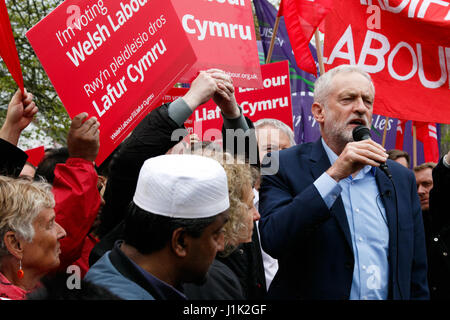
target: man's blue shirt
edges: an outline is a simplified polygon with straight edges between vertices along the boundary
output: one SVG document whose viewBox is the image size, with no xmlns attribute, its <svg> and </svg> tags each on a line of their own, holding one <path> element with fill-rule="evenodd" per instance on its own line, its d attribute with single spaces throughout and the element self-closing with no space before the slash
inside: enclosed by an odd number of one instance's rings
<svg viewBox="0 0 450 320">
<path fill-rule="evenodd" d="M 389 268 L 388 258 L 389 240 L 389 232 L 385 209 L 382 203 L 375 177 L 375 167 L 365 166 L 354 178 L 350 176 L 342 180 L 338 183 L 325 172 L 313 183 L 321 195 L 329 209 L 337 198 L 341 196 L 345 209 L 350 230 L 353 250 L 355 260 L 352 285 L 350 295 L 350 300 L 385 300 L 388 296 Z M 332 165 L 338 157 L 326 144 L 322 138 L 322 144 Z"/>
</svg>

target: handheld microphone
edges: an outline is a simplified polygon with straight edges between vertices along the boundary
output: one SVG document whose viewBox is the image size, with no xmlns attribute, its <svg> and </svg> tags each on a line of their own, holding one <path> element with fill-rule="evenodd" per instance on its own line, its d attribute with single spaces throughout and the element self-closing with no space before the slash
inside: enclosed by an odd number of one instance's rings
<svg viewBox="0 0 450 320">
<path fill-rule="evenodd" d="M 358 141 L 367 140 L 371 138 L 370 130 L 366 127 L 364 125 L 360 125 L 356 127 L 355 127 L 352 132 L 353 139 L 354 141 Z M 389 179 L 392 179 L 392 176 L 386 163 L 380 163 L 380 169 L 386 174 Z"/>
</svg>

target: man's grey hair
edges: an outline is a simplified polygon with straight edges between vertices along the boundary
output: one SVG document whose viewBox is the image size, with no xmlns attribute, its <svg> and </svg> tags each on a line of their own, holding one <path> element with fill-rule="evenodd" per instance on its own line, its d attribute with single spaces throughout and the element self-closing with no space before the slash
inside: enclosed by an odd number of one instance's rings
<svg viewBox="0 0 450 320">
<path fill-rule="evenodd" d="M 280 130 L 286 134 L 287 135 L 292 146 L 296 145 L 296 143 L 294 137 L 294 133 L 292 129 L 287 125 L 281 121 L 276 119 L 269 118 L 265 118 L 259 120 L 254 123 L 255 129 L 262 128 L 268 126 L 270 126 Z"/>
<path fill-rule="evenodd" d="M 42 210 L 48 208 L 52 209 L 55 205 L 54 196 L 52 192 L 52 186 L 44 181 L 31 181 L 20 178 L 16 179 L 11 177 L 0 176 L 0 263 L 1 258 L 9 254 L 4 241 L 5 234 L 9 231 L 15 232 L 17 236 L 28 242 L 32 242 L 35 232 L 33 222 Z"/>
<path fill-rule="evenodd" d="M 317 102 L 325 106 L 328 96 L 332 89 L 332 80 L 337 74 L 346 73 L 351 73 L 355 72 L 360 74 L 369 80 L 374 93 L 375 93 L 375 88 L 371 78 L 369 74 L 357 66 L 351 65 L 340 65 L 328 71 L 322 75 L 316 80 L 314 90 L 314 102 Z"/>
</svg>

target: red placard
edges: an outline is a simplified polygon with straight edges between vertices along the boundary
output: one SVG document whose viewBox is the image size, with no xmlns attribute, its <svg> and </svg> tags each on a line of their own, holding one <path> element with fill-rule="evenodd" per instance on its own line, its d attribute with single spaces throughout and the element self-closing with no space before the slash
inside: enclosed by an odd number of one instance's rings
<svg viewBox="0 0 450 320">
<path fill-rule="evenodd" d="M 264 118 L 271 118 L 279 120 L 286 124 L 293 129 L 293 119 L 291 95 L 289 71 L 289 64 L 286 59 L 285 61 L 261 65 L 264 89 L 258 90 L 254 90 L 238 88 L 236 94 L 236 100 L 242 108 L 244 115 L 248 117 L 254 122 Z"/>
<path fill-rule="evenodd" d="M 26 34 L 57 92 L 71 118 L 82 112 L 87 112 L 91 116 L 96 116 L 100 122 L 100 150 L 96 161 L 99 165 L 134 128 L 144 116 L 154 108 L 162 97 L 195 62 L 196 57 L 174 9 L 169 1 L 147 0 L 101 1 L 83 0 L 66 0 Z"/>
<path fill-rule="evenodd" d="M 195 65 L 180 80 L 191 83 L 199 71 L 211 68 L 218 68 L 227 72 L 233 79 L 235 86 L 250 88 L 262 88 L 261 74 L 251 0 L 171 0 L 182 23 L 184 30 L 188 35 L 198 59 Z"/>
<path fill-rule="evenodd" d="M 449 13 L 450 5 L 449 1 L 430 1 L 424 0 L 406 1 L 366 1 L 342 0 L 334 2 L 334 8 L 326 18 L 326 25 L 324 53 L 327 69 L 343 64 L 358 65 L 372 75 L 376 90 L 374 105 L 374 113 L 395 118 L 427 122 L 450 123 L 450 17 Z"/>
<path fill-rule="evenodd" d="M 27 162 L 31 163 L 33 166 L 38 167 L 39 164 L 44 157 L 45 155 L 45 149 L 44 145 L 39 147 L 27 150 L 25 152 L 28 156 Z"/>
<path fill-rule="evenodd" d="M 293 129 L 293 119 L 289 73 L 289 65 L 287 60 L 275 63 L 261 65 L 262 74 L 264 89 L 250 89 L 236 88 L 235 96 L 238 104 L 242 107 L 244 116 L 246 116 L 254 122 L 264 118 L 272 118 L 282 121 Z M 196 109 L 190 118 L 186 121 L 185 126 L 191 134 L 194 133 L 202 140 L 207 141 L 211 140 L 218 141 L 221 139 L 221 130 L 223 121 L 219 107 L 211 100 Z M 184 88 L 173 88 L 167 93 L 163 99 L 163 103 L 171 102 L 184 95 L 189 90 Z"/>
</svg>

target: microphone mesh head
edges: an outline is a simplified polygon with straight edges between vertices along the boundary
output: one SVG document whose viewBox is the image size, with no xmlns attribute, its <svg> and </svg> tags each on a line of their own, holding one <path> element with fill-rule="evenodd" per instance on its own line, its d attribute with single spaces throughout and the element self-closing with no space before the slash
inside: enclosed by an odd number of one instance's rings
<svg viewBox="0 0 450 320">
<path fill-rule="evenodd" d="M 371 136 L 369 128 L 363 125 L 358 125 L 360 126 L 355 127 L 352 132 L 353 140 L 355 141 L 359 141 L 367 139 L 369 139 Z"/>
</svg>

